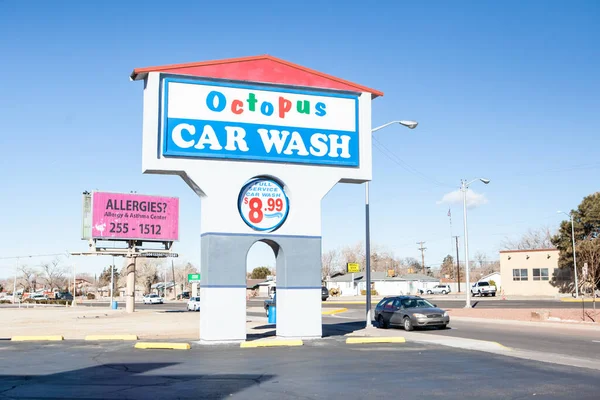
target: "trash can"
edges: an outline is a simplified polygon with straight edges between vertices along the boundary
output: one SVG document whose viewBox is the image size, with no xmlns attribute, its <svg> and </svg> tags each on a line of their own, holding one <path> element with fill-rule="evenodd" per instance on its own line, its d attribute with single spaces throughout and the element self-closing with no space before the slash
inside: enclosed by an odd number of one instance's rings
<svg viewBox="0 0 600 400">
<path fill-rule="evenodd" d="M 114 310 L 117 310 L 118 308 L 118 303 L 117 301 L 113 301 L 112 304 L 111 308 Z"/>
<path fill-rule="evenodd" d="M 268 311 L 268 323 L 271 324 L 276 324 L 276 306 L 269 306 Z"/>
</svg>

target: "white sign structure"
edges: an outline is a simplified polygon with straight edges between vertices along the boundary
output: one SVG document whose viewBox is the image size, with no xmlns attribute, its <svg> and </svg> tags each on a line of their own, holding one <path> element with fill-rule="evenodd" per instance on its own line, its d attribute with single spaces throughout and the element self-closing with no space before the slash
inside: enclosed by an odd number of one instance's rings
<svg viewBox="0 0 600 400">
<path fill-rule="evenodd" d="M 338 183 L 362 183 L 371 180 L 371 100 L 383 93 L 269 56 L 258 56 L 240 59 L 137 69 L 132 73 L 132 79 L 144 79 L 143 138 L 142 171 L 148 173 L 180 175 L 201 198 L 202 272 L 200 331 L 200 341 L 245 340 L 246 280 L 245 262 L 248 249 L 257 241 L 263 241 L 273 248 L 277 261 L 277 335 L 281 337 L 321 337 L 321 200 Z M 228 319 L 222 320 L 221 309 L 228 309 Z"/>
</svg>

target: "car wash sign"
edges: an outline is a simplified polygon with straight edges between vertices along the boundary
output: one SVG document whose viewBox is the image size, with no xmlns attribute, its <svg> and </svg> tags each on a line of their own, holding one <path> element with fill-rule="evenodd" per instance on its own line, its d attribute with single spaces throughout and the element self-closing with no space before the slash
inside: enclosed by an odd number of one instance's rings
<svg viewBox="0 0 600 400">
<path fill-rule="evenodd" d="M 263 85 L 258 86 L 165 77 L 161 86 L 163 102 L 161 135 L 163 156 L 208 159 L 228 159 L 250 161 L 293 163 L 347 167 L 359 167 L 358 95 L 313 91 L 295 90 Z"/>
</svg>

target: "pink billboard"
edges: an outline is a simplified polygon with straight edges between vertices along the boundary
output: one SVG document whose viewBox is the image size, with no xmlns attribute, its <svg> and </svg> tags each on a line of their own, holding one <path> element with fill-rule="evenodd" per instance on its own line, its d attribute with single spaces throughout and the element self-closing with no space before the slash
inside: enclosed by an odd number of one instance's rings
<svg viewBox="0 0 600 400">
<path fill-rule="evenodd" d="M 178 241 L 179 198 L 119 193 L 92 192 L 92 238 L 97 239 L 118 240 L 116 239 L 155 241 Z"/>
</svg>

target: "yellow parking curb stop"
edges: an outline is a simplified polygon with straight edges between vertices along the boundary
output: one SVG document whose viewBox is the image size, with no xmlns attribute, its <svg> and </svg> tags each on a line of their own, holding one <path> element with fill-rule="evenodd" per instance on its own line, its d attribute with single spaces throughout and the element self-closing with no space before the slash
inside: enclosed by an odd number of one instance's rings
<svg viewBox="0 0 600 400">
<path fill-rule="evenodd" d="M 155 342 L 137 342 L 134 347 L 137 349 L 159 349 L 182 350 L 189 350 L 191 347 L 189 343 L 177 343 Z"/>
<path fill-rule="evenodd" d="M 405 343 L 406 341 L 404 337 L 350 337 L 346 339 L 346 344 L 362 344 L 383 343 Z"/>
<path fill-rule="evenodd" d="M 87 341 L 93 341 L 114 340 L 130 341 L 134 341 L 138 340 L 138 335 L 89 335 L 85 337 L 86 342 Z"/>
<path fill-rule="evenodd" d="M 11 341 L 60 341 L 64 340 L 64 336 L 15 336 L 11 338 Z"/>
<path fill-rule="evenodd" d="M 240 344 L 240 348 L 248 348 L 269 347 L 284 347 L 303 346 L 303 340 L 266 340 L 262 341 L 245 341 Z"/>
<path fill-rule="evenodd" d="M 335 309 L 326 311 L 322 311 L 322 314 L 325 315 L 329 315 L 341 313 L 348 311 L 348 309 L 346 308 L 342 308 L 340 309 Z"/>
</svg>

